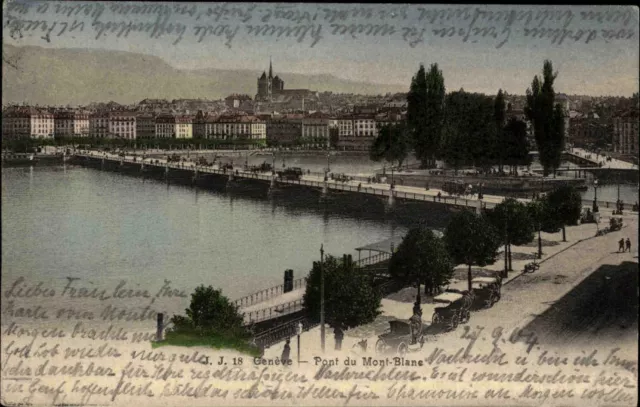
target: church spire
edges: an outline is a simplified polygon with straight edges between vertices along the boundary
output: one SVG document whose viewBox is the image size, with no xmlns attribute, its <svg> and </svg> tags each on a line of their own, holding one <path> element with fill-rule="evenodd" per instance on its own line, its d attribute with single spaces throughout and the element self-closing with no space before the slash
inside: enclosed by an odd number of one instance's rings
<svg viewBox="0 0 640 407">
<path fill-rule="evenodd" d="M 269 74 L 269 78 L 273 78 L 272 64 L 271 57 L 270 58 L 270 63 Z"/>
</svg>

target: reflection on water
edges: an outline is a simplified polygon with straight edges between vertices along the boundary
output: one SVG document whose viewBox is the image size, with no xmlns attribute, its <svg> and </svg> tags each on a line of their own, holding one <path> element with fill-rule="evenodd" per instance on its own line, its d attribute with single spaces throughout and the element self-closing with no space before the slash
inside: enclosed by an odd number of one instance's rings
<svg viewBox="0 0 640 407">
<path fill-rule="evenodd" d="M 150 280 L 179 279 L 187 288 L 203 283 L 220 287 L 232 297 L 282 283 L 284 269 L 295 269 L 295 279 L 304 276 L 318 257 L 321 243 L 327 253 L 338 255 L 347 252 L 356 256 L 355 247 L 383 240 L 406 230 L 404 226 L 392 226 L 393 220 L 367 214 L 365 209 L 358 218 L 333 211 L 324 213 L 318 209 L 317 197 L 301 196 L 286 206 L 262 196 L 240 196 L 205 191 L 84 168 L 37 167 L 2 169 L 2 264 L 4 277 L 63 278 L 67 276 L 90 278 L 95 282 L 124 278 L 143 284 Z"/>
</svg>

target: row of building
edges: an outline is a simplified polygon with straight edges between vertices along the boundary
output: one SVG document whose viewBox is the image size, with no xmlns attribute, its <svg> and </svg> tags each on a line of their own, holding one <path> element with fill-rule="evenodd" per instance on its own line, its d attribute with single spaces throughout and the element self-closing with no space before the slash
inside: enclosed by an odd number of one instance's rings
<svg viewBox="0 0 640 407">
<path fill-rule="evenodd" d="M 339 116 L 333 116 L 323 113 L 277 115 L 213 114 L 200 111 L 196 115 L 167 113 L 158 114 L 117 111 L 94 113 L 72 110 L 61 110 L 53 112 L 32 107 L 12 107 L 3 112 L 2 129 L 3 138 L 9 139 L 22 138 L 61 138 L 76 137 L 138 139 L 213 139 L 227 141 L 243 141 L 252 146 L 274 145 L 285 146 L 299 145 L 308 146 L 331 146 L 347 150 L 367 150 L 377 135 L 379 126 L 404 121 L 404 113 L 397 109 L 389 109 L 382 112 L 375 108 L 355 109 L 353 113 Z"/>
</svg>

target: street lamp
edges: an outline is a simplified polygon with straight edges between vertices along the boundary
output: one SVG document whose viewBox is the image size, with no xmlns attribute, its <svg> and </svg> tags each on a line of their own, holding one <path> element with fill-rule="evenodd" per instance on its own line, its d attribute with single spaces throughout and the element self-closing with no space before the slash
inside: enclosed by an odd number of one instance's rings
<svg viewBox="0 0 640 407">
<path fill-rule="evenodd" d="M 299 322 L 296 327 L 297 335 L 297 358 L 298 366 L 300 363 L 300 335 L 302 334 L 303 330 L 303 326 L 302 322 Z"/>
<path fill-rule="evenodd" d="M 597 203 L 597 196 L 598 180 L 596 179 L 595 178 L 593 182 L 594 188 L 594 195 L 593 208 L 593 212 L 595 213 L 599 212 L 599 209 Z"/>
<path fill-rule="evenodd" d="M 331 172 L 330 171 L 330 153 L 328 150 L 327 155 L 327 173 Z"/>
<path fill-rule="evenodd" d="M 324 253 L 323 246 L 321 243 L 321 250 L 320 248 L 321 258 L 320 268 L 321 280 L 321 307 L 320 314 L 321 336 L 321 345 L 323 354 L 325 350 L 325 322 L 324 289 L 324 264 L 323 266 L 324 260 Z"/>
</svg>

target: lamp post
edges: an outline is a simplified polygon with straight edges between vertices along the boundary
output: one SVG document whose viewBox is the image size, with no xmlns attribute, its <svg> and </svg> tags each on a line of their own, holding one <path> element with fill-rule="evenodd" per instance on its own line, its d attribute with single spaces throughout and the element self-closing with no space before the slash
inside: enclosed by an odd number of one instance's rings
<svg viewBox="0 0 640 407">
<path fill-rule="evenodd" d="M 297 358 L 298 366 L 300 363 L 300 336 L 303 331 L 303 326 L 302 322 L 299 322 L 296 327 L 297 333 Z"/>
<path fill-rule="evenodd" d="M 320 248 L 321 258 L 320 268 L 321 280 L 321 304 L 320 315 L 321 337 L 321 345 L 323 354 L 325 350 L 325 326 L 324 291 L 324 264 L 323 266 L 324 260 L 324 253 L 323 246 L 321 243 L 321 250 Z"/>
<path fill-rule="evenodd" d="M 330 153 L 328 150 L 327 155 L 327 173 L 331 172 L 330 171 Z"/>
<path fill-rule="evenodd" d="M 595 178 L 593 182 L 594 188 L 594 195 L 593 208 L 593 212 L 595 213 L 599 212 L 599 209 L 597 203 L 597 196 L 598 180 L 596 179 Z"/>
</svg>

